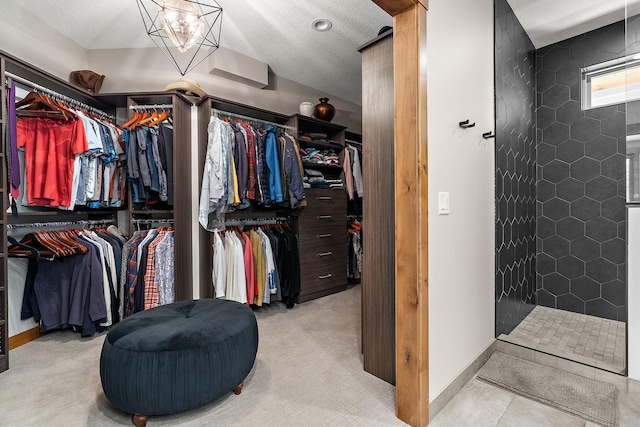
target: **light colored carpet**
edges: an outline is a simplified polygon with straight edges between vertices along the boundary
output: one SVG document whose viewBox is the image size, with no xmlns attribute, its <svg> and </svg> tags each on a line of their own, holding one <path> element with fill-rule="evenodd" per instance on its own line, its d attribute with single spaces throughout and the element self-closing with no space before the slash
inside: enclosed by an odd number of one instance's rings
<svg viewBox="0 0 640 427">
<path fill-rule="evenodd" d="M 395 390 L 393 386 L 363 371 L 360 350 L 360 285 L 343 292 L 302 304 L 290 310 L 278 306 L 259 310 L 257 314 L 260 338 L 258 354 L 254 368 L 248 377 L 241 395 L 229 394 L 213 403 L 192 411 L 174 415 L 149 418 L 148 426 L 374 426 L 405 426 L 395 416 Z M 81 339 L 78 334 L 66 331 L 52 333 L 10 352 L 10 369 L 0 375 L 0 426 L 131 426 L 131 416 L 112 407 L 103 394 L 99 378 L 99 360 L 104 334 L 88 339 Z"/>
<path fill-rule="evenodd" d="M 496 351 L 478 373 L 477 377 L 492 384 L 505 388 L 515 393 L 540 402 L 593 422 L 608 427 L 618 426 L 618 407 L 617 403 L 618 389 L 614 385 L 587 378 L 554 368 L 545 366 L 504 354 Z"/>
</svg>

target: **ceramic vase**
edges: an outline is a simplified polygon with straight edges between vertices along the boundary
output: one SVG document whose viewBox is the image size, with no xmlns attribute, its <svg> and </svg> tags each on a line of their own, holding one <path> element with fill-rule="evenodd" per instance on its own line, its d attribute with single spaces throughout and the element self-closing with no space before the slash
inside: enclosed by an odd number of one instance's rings
<svg viewBox="0 0 640 427">
<path fill-rule="evenodd" d="M 314 113 L 315 118 L 325 121 L 330 122 L 333 118 L 335 114 L 335 107 L 327 102 L 330 100 L 327 98 L 319 98 L 320 103 L 315 106 Z"/>
<path fill-rule="evenodd" d="M 310 102 L 302 102 L 299 106 L 299 110 L 300 114 L 308 117 L 312 117 L 314 113 L 314 105 Z"/>
</svg>

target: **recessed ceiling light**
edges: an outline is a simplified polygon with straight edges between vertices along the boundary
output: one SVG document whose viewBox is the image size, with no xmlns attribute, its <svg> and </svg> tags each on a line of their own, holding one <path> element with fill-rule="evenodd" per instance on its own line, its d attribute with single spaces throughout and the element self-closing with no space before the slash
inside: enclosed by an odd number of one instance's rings
<svg viewBox="0 0 640 427">
<path fill-rule="evenodd" d="M 324 32 L 330 30 L 332 27 L 332 23 L 330 20 L 326 19 L 316 19 L 311 23 L 311 27 L 315 30 L 320 32 Z"/>
</svg>

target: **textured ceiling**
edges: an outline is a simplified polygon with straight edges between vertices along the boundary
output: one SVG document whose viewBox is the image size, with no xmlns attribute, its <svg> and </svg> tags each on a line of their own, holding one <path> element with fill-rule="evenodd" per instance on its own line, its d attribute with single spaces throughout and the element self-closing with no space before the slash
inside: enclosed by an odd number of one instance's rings
<svg viewBox="0 0 640 427">
<path fill-rule="evenodd" d="M 627 17 L 640 13 L 640 0 L 507 0 L 536 48 L 542 47 L 601 27 L 625 19 L 625 5 L 627 9 Z"/>
<path fill-rule="evenodd" d="M 384 12 L 370 0 L 322 0 L 318 1 L 266 0 L 217 0 L 223 10 L 221 45 L 267 63 L 275 74 L 360 105 L 361 101 L 361 59 L 357 47 L 376 37 L 381 27 L 392 24 L 392 18 Z M 146 35 L 135 0 L 12 0 L 17 4 L 34 14 L 56 29 L 87 49 L 104 49 L 154 47 L 153 41 Z M 329 32 L 318 32 L 311 29 L 311 22 L 318 18 L 329 18 L 334 25 Z"/>
</svg>

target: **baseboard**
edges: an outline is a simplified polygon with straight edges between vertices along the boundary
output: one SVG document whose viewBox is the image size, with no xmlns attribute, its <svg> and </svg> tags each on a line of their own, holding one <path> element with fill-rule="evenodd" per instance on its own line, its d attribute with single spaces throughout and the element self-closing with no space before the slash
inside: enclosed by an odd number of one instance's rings
<svg viewBox="0 0 640 427">
<path fill-rule="evenodd" d="M 21 346 L 42 336 L 43 335 L 40 331 L 38 326 L 9 337 L 9 350 L 12 350 Z"/>
<path fill-rule="evenodd" d="M 498 348 L 495 339 L 476 359 L 469 364 L 467 368 L 450 383 L 429 405 L 429 421 L 432 421 L 435 417 L 447 404 L 479 370 L 496 350 Z"/>
</svg>

